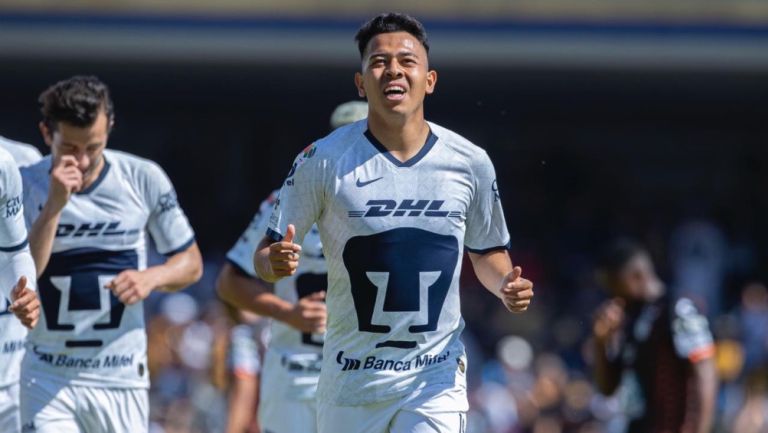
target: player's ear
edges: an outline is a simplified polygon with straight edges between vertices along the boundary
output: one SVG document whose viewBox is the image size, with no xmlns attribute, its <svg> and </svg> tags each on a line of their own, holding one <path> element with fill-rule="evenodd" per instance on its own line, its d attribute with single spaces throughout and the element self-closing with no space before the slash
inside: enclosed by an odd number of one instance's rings
<svg viewBox="0 0 768 433">
<path fill-rule="evenodd" d="M 42 136 L 46 145 L 50 147 L 53 139 L 52 134 L 53 132 L 44 121 L 40 121 L 38 126 Z"/>
<path fill-rule="evenodd" d="M 429 70 L 427 73 L 427 79 L 426 94 L 432 94 L 434 91 L 437 80 L 437 72 L 434 70 Z"/>
<path fill-rule="evenodd" d="M 356 71 L 354 79 L 355 83 L 355 84 L 357 88 L 359 97 L 364 98 L 366 97 L 365 92 L 365 90 L 363 86 L 363 78 L 361 73 Z"/>
</svg>

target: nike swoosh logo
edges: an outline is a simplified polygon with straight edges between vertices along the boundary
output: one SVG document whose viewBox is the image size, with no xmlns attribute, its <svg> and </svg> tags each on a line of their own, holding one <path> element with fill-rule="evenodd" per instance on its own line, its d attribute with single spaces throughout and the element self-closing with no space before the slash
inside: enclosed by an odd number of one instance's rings
<svg viewBox="0 0 768 433">
<path fill-rule="evenodd" d="M 363 182 L 358 178 L 356 182 L 356 186 L 359 187 L 363 187 L 382 179 L 384 177 L 383 176 L 378 178 Z"/>
</svg>

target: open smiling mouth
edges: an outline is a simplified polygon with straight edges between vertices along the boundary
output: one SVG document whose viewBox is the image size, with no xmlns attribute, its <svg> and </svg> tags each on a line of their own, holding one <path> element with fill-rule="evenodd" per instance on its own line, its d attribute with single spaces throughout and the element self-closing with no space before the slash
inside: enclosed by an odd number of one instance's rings
<svg viewBox="0 0 768 433">
<path fill-rule="evenodd" d="M 397 85 L 388 85 L 384 90 L 385 97 L 389 100 L 401 100 L 405 97 L 406 90 L 404 87 Z"/>
</svg>

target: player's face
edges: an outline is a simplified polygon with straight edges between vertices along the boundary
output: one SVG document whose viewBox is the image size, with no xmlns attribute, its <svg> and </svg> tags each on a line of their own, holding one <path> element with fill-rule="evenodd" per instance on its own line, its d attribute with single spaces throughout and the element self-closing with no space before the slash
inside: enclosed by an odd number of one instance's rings
<svg viewBox="0 0 768 433">
<path fill-rule="evenodd" d="M 425 96 L 433 93 L 437 77 L 437 72 L 428 70 L 428 61 L 426 49 L 415 37 L 406 32 L 381 33 L 370 40 L 362 64 L 362 72 L 356 74 L 355 80 L 360 96 L 367 98 L 371 110 L 380 114 L 396 113 L 406 115 L 422 110 Z"/>
<path fill-rule="evenodd" d="M 69 155 L 74 156 L 78 163 L 78 167 L 83 174 L 84 185 L 88 185 L 95 180 L 103 166 L 103 151 L 107 144 L 110 127 L 110 122 L 105 112 L 101 111 L 92 125 L 84 127 L 78 127 L 65 122 L 58 122 L 55 130 L 48 129 L 45 124 L 41 123 L 41 128 L 47 145 L 50 146 L 54 164 L 58 162 L 62 156 Z"/>
<path fill-rule="evenodd" d="M 631 300 L 650 300 L 661 291 L 661 283 L 656 273 L 652 262 L 650 258 L 647 254 L 642 253 L 636 255 L 629 260 L 621 270 L 616 277 L 615 287 L 618 295 Z"/>
</svg>

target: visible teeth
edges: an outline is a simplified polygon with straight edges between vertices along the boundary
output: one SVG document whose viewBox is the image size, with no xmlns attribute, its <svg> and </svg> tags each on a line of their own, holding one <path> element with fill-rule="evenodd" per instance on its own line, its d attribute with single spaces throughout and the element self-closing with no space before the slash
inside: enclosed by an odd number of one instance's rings
<svg viewBox="0 0 768 433">
<path fill-rule="evenodd" d="M 403 87 L 399 86 L 390 86 L 385 89 L 385 93 L 390 93 L 394 92 L 401 93 L 405 93 L 405 89 Z"/>
</svg>

